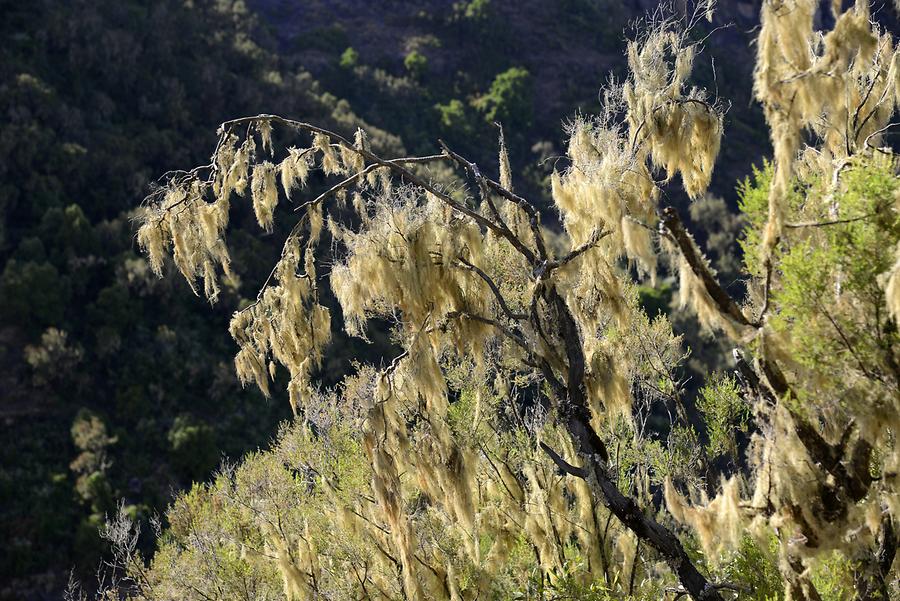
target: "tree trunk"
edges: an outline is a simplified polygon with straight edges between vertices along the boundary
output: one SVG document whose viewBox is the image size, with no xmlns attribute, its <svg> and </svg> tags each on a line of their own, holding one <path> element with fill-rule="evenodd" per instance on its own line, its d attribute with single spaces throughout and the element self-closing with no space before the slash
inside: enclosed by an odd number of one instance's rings
<svg viewBox="0 0 900 601">
<path fill-rule="evenodd" d="M 586 472 L 581 473 L 599 492 L 600 502 L 642 541 L 657 551 L 677 575 L 683 587 L 695 601 L 724 601 L 719 592 L 699 571 L 688 556 L 682 544 L 674 533 L 643 512 L 635 500 L 623 494 L 608 474 L 606 467 L 608 455 L 605 445 L 590 424 L 590 411 L 586 396 L 585 377 L 585 360 L 579 329 L 565 301 L 557 291 L 553 288 L 544 291 L 544 297 L 556 315 L 561 336 L 564 342 L 568 365 L 564 394 L 559 400 L 563 405 L 560 409 L 566 421 L 566 426 L 578 452 L 585 462 Z"/>
<path fill-rule="evenodd" d="M 879 536 L 879 545 L 877 549 L 872 555 L 869 561 L 863 563 L 856 575 L 855 580 L 858 601 L 885 601 L 889 599 L 889 592 L 887 578 L 896 554 L 898 541 L 891 517 L 886 515 L 882 521 Z"/>
</svg>

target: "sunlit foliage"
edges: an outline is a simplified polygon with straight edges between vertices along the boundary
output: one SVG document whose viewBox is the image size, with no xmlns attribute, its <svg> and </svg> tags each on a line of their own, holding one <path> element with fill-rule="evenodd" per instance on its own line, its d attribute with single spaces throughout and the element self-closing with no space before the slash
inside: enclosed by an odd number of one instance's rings
<svg viewBox="0 0 900 601">
<path fill-rule="evenodd" d="M 225 122 L 210 165 L 175 174 L 147 201 L 139 238 L 158 273 L 169 257 L 192 285 L 202 277 L 207 298 L 216 300 L 219 274 L 231 277 L 224 235 L 231 196 L 249 194 L 260 228 L 270 231 L 282 196 L 295 202 L 311 177 L 331 177 L 327 191 L 292 208 L 299 213 L 280 258 L 254 304 L 234 314 L 238 375 L 267 393 L 281 366 L 291 374 L 287 387 L 298 419 L 284 430 L 271 451 L 255 455 L 180 499 L 170 511 L 171 533 L 134 595 L 150 598 L 541 598 L 546 594 L 584 598 L 658 598 L 666 590 L 717 601 L 735 592 L 798 599 L 842 598 L 850 590 L 867 600 L 891 595 L 898 511 L 896 434 L 900 421 L 896 254 L 899 241 L 897 161 L 881 139 L 896 105 L 897 61 L 891 37 L 871 23 L 867 1 L 833 8 L 836 25 L 829 33 L 812 30 L 817 2 L 765 1 L 755 85 L 771 127 L 775 158 L 741 187 L 747 296 L 738 302 L 723 289 L 698 245 L 662 194 L 677 181 L 694 200 L 706 192 L 723 135 L 723 110 L 707 92 L 688 84 L 699 46 L 692 33 L 712 5 L 705 2 L 682 20 L 651 20 L 628 48 L 629 76 L 604 88 L 601 114 L 571 121 L 567 156 L 550 180 L 564 232 L 545 229 L 536 206 L 514 192 L 505 143 L 500 144 L 498 181 L 445 145 L 437 156 L 386 159 L 372 151 L 362 130 L 352 139 L 307 123 L 264 114 Z M 633 274 L 654 281 L 662 257 L 678 276 L 680 303 L 695 311 L 703 325 L 734 342 L 735 373 L 712 377 L 700 396 L 706 446 L 688 420 L 675 370 L 686 356 L 665 317 L 648 318 L 639 305 Z M 362 367 L 336 391 L 317 391 L 312 380 L 330 340 L 331 315 L 320 300 L 322 255 L 330 257 L 327 283 L 337 300 L 346 333 L 364 338 L 371 318 L 387 321 L 400 352 L 386 368 Z M 292 138 L 300 150 L 272 147 L 273 132 Z M 737 468 L 719 473 L 710 466 L 725 454 Z M 663 429 L 648 426 L 653 414 L 668 416 Z M 450 164 L 458 173 L 450 178 L 434 165 Z"/>
</svg>

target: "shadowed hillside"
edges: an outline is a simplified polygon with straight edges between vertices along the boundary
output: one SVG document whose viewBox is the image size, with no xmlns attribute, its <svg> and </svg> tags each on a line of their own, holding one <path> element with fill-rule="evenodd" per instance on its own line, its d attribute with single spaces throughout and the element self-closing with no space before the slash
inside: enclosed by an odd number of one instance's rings
<svg viewBox="0 0 900 601">
<path fill-rule="evenodd" d="M 562 124 L 579 111 L 587 113 L 598 110 L 598 90 L 609 76 L 622 77 L 625 71 L 625 39 L 636 21 L 659 7 L 658 2 L 646 0 L 567 0 L 549 3 L 538 0 L 446 2 L 426 1 L 371 3 L 346 0 L 335 2 L 315 1 L 299 3 L 280 0 L 251 0 L 250 4 L 270 26 L 282 58 L 293 67 L 303 67 L 356 105 L 362 116 L 399 134 L 410 149 L 425 152 L 435 149 L 437 136 L 457 137 L 456 143 L 485 164 L 496 161 L 490 142 L 496 134 L 489 117 L 504 117 L 503 125 L 517 136 L 512 158 L 521 164 L 561 154 Z M 710 34 L 707 51 L 694 70 L 699 83 L 718 92 L 721 101 L 731 106 L 726 118 L 723 151 L 714 176 L 713 192 L 734 201 L 734 182 L 749 174 L 749 166 L 770 152 L 759 106 L 752 101 L 750 86 L 754 52 L 751 44 L 758 21 L 759 1 L 722 2 L 712 23 L 699 27 L 698 36 Z M 492 113 L 492 87 L 499 75 L 511 69 L 523 69 L 528 74 L 523 83 L 521 106 Z M 409 56 L 425 58 L 417 69 Z M 459 135 L 459 123 L 468 134 Z"/>
</svg>

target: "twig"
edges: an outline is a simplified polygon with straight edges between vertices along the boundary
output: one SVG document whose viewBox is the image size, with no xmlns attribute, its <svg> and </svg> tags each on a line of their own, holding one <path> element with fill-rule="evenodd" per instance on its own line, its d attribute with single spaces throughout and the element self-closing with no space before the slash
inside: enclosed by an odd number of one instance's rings
<svg viewBox="0 0 900 601">
<path fill-rule="evenodd" d="M 864 145 L 869 148 L 883 152 L 886 152 L 881 149 L 870 145 L 870 139 L 875 136 L 884 133 L 889 129 L 896 126 L 900 125 L 900 123 L 896 122 L 891 122 L 885 126 L 869 134 L 865 140 Z"/>
<path fill-rule="evenodd" d="M 545 262 L 548 258 L 548 254 L 540 227 L 540 215 L 536 208 L 527 200 L 507 189 L 497 182 L 481 174 L 477 166 L 449 148 L 442 139 L 439 143 L 446 155 L 470 172 L 477 181 L 489 188 L 505 199 L 517 205 L 528 215 L 530 227 L 532 231 L 538 251 L 537 259 Z M 529 249 L 531 256 L 530 263 L 534 264 L 536 259 Z M 517 240 L 519 239 L 507 228 L 510 235 Z"/>
<path fill-rule="evenodd" d="M 569 252 L 561 259 L 549 262 L 546 268 L 548 272 L 564 266 L 585 252 L 596 246 L 602 239 L 610 235 L 612 231 L 601 228 L 594 231 L 590 239 L 581 246 Z"/>
<path fill-rule="evenodd" d="M 339 182 L 324 192 L 314 199 L 303 203 L 294 209 L 295 212 L 299 211 L 310 206 L 314 206 L 344 188 L 348 187 L 357 181 L 363 176 L 380 167 L 378 163 L 373 163 L 356 173 Z M 420 157 L 410 157 L 393 159 L 386 162 L 399 165 L 406 164 L 418 164 L 442 160 L 446 160 L 447 156 L 442 155 L 432 155 Z"/>
<path fill-rule="evenodd" d="M 742 592 L 748 594 L 752 592 L 749 588 L 731 583 L 709 583 L 707 588 L 711 591 L 728 590 L 738 593 Z M 689 594 L 689 592 L 683 588 L 679 587 L 677 588 L 666 588 L 664 593 L 676 593 L 672 600 L 675 601 L 680 598 Z M 701 601 L 706 598 L 706 594 L 701 594 Z"/>
<path fill-rule="evenodd" d="M 527 319 L 529 315 L 522 313 L 516 313 L 511 310 L 495 282 L 481 269 L 460 256 L 456 258 L 464 267 L 476 273 L 481 279 L 485 281 L 490 288 L 504 313 L 511 319 L 518 321 Z"/>
<path fill-rule="evenodd" d="M 821 227 L 842 224 L 851 223 L 866 220 L 876 215 L 876 213 L 870 213 L 852 218 L 837 219 L 817 222 L 816 221 L 812 221 L 789 223 L 785 223 L 783 227 L 790 229 L 795 229 L 811 227 Z"/>
<path fill-rule="evenodd" d="M 463 318 L 468 319 L 493 326 L 523 349 L 530 355 L 531 349 L 523 338 L 501 323 L 495 320 L 479 315 L 464 311 L 452 311 L 447 314 L 447 318 Z"/>
</svg>

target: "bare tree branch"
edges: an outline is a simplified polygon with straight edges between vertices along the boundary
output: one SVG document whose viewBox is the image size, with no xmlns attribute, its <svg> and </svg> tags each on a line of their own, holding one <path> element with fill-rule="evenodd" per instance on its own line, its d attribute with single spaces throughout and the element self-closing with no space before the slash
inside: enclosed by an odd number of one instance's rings
<svg viewBox="0 0 900 601">
<path fill-rule="evenodd" d="M 498 330 L 504 335 L 526 351 L 530 356 L 531 350 L 526 341 L 519 335 L 503 324 L 495 320 L 465 311 L 454 311 L 447 314 L 447 318 L 464 318 L 490 325 Z"/>
<path fill-rule="evenodd" d="M 571 251 L 560 259 L 548 262 L 546 270 L 550 271 L 564 266 L 598 244 L 600 240 L 610 235 L 612 231 L 601 228 L 594 231 L 589 240 L 579 247 Z"/>
<path fill-rule="evenodd" d="M 829 220 L 820 222 L 812 221 L 789 223 L 785 223 L 783 227 L 790 229 L 794 229 L 814 227 L 821 227 L 842 224 L 851 223 L 865 220 L 872 217 L 877 213 L 871 213 L 851 218 Z"/>
<path fill-rule="evenodd" d="M 538 444 L 560 469 L 563 472 L 582 479 L 588 479 L 589 471 L 584 468 L 573 466 L 566 461 L 554 450 L 543 442 Z"/>
<path fill-rule="evenodd" d="M 475 179 L 505 199 L 515 204 L 528 215 L 530 227 L 534 237 L 538 252 L 537 258 L 542 261 L 546 261 L 549 257 L 540 227 L 540 215 L 534 205 L 520 196 L 505 188 L 497 182 L 483 175 L 476 165 L 450 149 L 444 142 L 440 140 L 440 145 L 448 156 L 471 173 Z M 532 263 L 536 262 L 532 259 Z"/>
<path fill-rule="evenodd" d="M 710 271 L 706 263 L 700 256 L 693 241 L 692 241 L 675 209 L 667 206 L 662 212 L 662 222 L 669 231 L 691 269 L 700 280 L 720 311 L 742 326 L 757 326 L 748 320 L 737 304 L 718 282 Z"/>
<path fill-rule="evenodd" d="M 372 163 L 356 173 L 337 183 L 314 199 L 303 203 L 293 210 L 296 212 L 308 207 L 316 205 L 343 189 L 347 188 L 358 181 L 364 176 L 382 166 L 376 163 Z M 399 165 L 408 164 L 420 164 L 442 160 L 446 160 L 445 155 L 431 155 L 420 157 L 409 157 L 390 160 L 386 162 Z"/>
<path fill-rule="evenodd" d="M 221 127 L 226 130 L 236 126 L 263 121 L 275 123 L 300 131 L 325 135 L 361 156 L 365 160 L 387 168 L 402 178 L 430 193 L 453 210 L 470 218 L 480 225 L 496 233 L 510 242 L 530 263 L 534 263 L 534 253 L 527 248 L 512 232 L 455 200 L 429 183 L 423 180 L 401 164 L 384 159 L 364 148 L 356 148 L 354 144 L 339 134 L 329 130 L 304 122 L 287 119 L 278 115 L 263 114 L 249 117 L 244 117 L 224 122 Z"/>
</svg>

